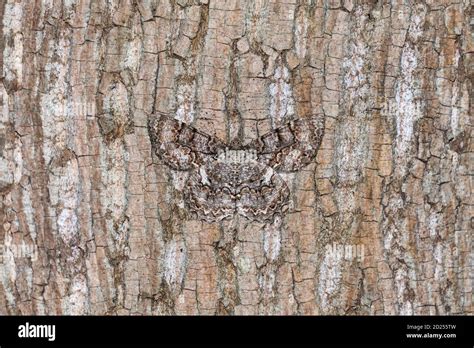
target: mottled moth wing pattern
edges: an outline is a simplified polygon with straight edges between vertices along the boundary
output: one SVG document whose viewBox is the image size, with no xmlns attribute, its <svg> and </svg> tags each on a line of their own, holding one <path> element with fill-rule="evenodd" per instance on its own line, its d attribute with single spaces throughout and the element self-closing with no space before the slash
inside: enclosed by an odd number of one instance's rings
<svg viewBox="0 0 474 348">
<path fill-rule="evenodd" d="M 324 127 L 322 118 L 311 118 L 294 120 L 266 134 L 240 149 L 231 149 L 222 141 L 168 116 L 161 116 L 149 122 L 149 129 L 152 145 L 157 156 L 173 170 L 191 171 L 183 191 L 188 210 L 202 220 L 209 222 L 219 221 L 239 214 L 253 221 L 272 221 L 275 215 L 282 215 L 288 210 L 290 191 L 285 181 L 277 172 L 294 172 L 309 164 L 314 158 L 320 145 Z"/>
<path fill-rule="evenodd" d="M 268 166 L 257 162 L 240 165 L 216 162 L 199 168 L 201 170 L 192 172 L 185 188 L 185 197 L 190 210 L 196 213 L 198 217 L 208 222 L 217 221 L 230 217 L 237 213 L 251 220 L 260 221 L 272 220 L 274 214 L 286 212 L 289 201 L 289 190 L 284 180 Z"/>
<path fill-rule="evenodd" d="M 170 167 L 175 170 L 181 170 L 181 171 L 194 169 L 210 161 L 217 160 L 218 153 L 224 150 L 225 144 L 217 139 L 201 132 L 192 127 L 173 118 L 168 116 L 162 115 L 150 121 L 148 126 L 153 149 L 158 156 Z"/>
<path fill-rule="evenodd" d="M 257 150 L 259 160 L 271 167 L 275 170 L 281 172 L 292 172 L 297 171 L 310 163 L 316 155 L 322 140 L 324 132 L 324 117 L 311 117 L 293 120 L 282 126 L 258 138 L 252 142 L 251 146 Z"/>
</svg>

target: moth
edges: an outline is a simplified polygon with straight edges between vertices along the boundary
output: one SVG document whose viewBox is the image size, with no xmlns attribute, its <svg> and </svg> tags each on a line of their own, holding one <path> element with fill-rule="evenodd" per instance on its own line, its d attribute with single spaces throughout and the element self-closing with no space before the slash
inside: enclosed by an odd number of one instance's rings
<svg viewBox="0 0 474 348">
<path fill-rule="evenodd" d="M 290 191 L 285 181 L 278 173 L 297 171 L 310 163 L 316 155 L 320 145 L 324 130 L 324 119 L 320 117 L 301 118 L 291 121 L 252 141 L 246 145 L 238 147 L 232 146 L 217 138 L 204 133 L 191 126 L 166 115 L 159 115 L 148 123 L 153 152 L 168 166 L 173 170 L 190 172 L 183 190 L 184 199 L 188 209 L 200 219 L 209 222 L 221 221 L 239 214 L 253 221 L 266 222 L 273 221 L 275 215 L 283 215 L 287 212 L 290 199 Z"/>
</svg>

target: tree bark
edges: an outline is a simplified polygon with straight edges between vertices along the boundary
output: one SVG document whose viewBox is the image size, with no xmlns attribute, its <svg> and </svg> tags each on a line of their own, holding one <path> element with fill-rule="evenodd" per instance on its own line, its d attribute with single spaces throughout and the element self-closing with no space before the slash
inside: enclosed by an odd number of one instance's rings
<svg viewBox="0 0 474 348">
<path fill-rule="evenodd" d="M 0 186 L 0 314 L 473 314 L 473 180 L 472 105 L 473 89 L 473 9 L 469 1 L 428 1 L 214 0 L 32 1 L 4 0 L 0 5 L 1 51 Z M 190 215 L 181 191 L 187 174 L 170 168 L 153 152 L 147 123 L 160 115 L 169 115 L 225 142 L 243 144 L 274 129 L 279 121 L 317 116 L 325 119 L 323 142 L 313 163 L 294 173 L 281 174 L 291 191 L 289 212 L 265 224 L 238 216 L 219 222 L 205 222 Z"/>
</svg>

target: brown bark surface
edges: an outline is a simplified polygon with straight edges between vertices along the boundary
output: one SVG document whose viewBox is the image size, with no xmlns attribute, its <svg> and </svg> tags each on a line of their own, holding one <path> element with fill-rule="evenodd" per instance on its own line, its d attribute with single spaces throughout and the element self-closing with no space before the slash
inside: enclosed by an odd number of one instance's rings
<svg viewBox="0 0 474 348">
<path fill-rule="evenodd" d="M 0 107 L 0 240 L 2 247 L 0 270 L 0 314 L 473 314 L 473 130 L 473 8 L 469 0 L 447 1 L 196 0 L 38 1 L 4 0 L 0 2 Z M 314 162 L 296 173 L 282 175 L 291 191 L 291 205 L 287 214 L 269 224 L 254 222 L 241 216 L 211 224 L 191 217 L 181 193 L 186 173 L 170 170 L 152 151 L 147 122 L 163 113 L 228 142 L 247 142 L 271 130 L 280 120 L 316 116 L 326 119 L 323 141 Z"/>
</svg>

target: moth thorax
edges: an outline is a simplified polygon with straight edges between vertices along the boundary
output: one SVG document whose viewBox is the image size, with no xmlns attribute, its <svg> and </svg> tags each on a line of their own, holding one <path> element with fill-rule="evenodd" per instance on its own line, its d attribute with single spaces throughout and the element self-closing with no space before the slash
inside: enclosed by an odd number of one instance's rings
<svg viewBox="0 0 474 348">
<path fill-rule="evenodd" d="M 223 163 L 234 164 L 243 164 L 253 162 L 257 160 L 257 153 L 255 149 L 234 150 L 227 148 L 218 155 L 218 161 Z"/>
</svg>

